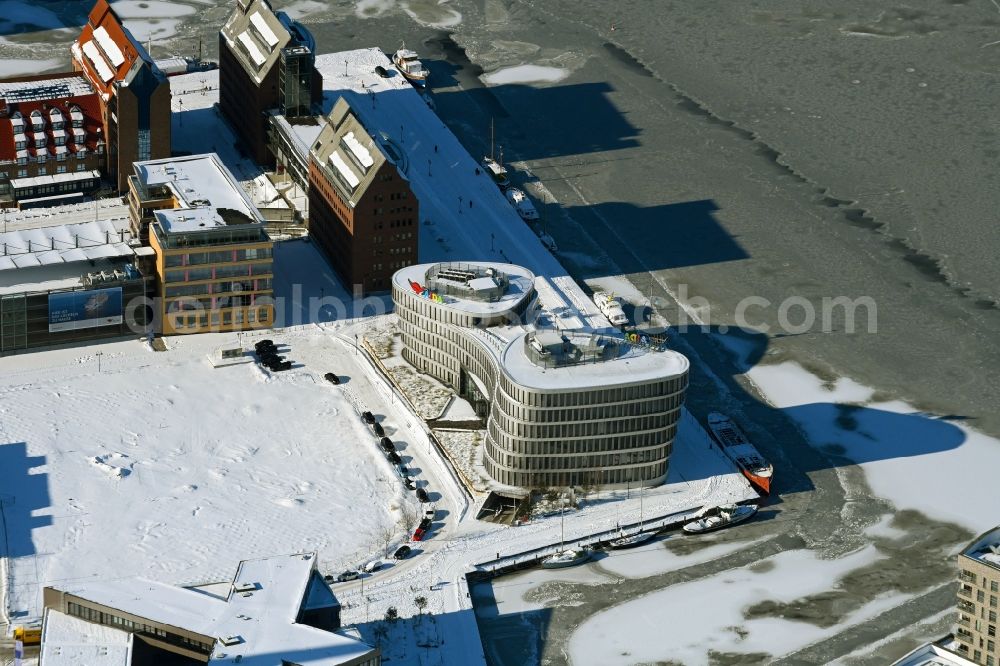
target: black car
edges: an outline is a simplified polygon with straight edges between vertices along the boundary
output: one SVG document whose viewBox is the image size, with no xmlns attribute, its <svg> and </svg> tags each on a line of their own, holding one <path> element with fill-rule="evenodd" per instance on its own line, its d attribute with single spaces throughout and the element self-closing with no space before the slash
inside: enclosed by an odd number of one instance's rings
<svg viewBox="0 0 1000 666">
<path fill-rule="evenodd" d="M 380 445 L 383 450 L 387 453 L 395 451 L 394 445 L 391 439 L 387 437 L 383 436 L 380 440 Z"/>
<path fill-rule="evenodd" d="M 402 460 L 398 453 L 394 450 L 386 452 L 388 458 L 392 463 L 397 464 L 401 464 Z"/>
<path fill-rule="evenodd" d="M 421 503 L 425 503 L 429 501 L 428 494 L 424 488 L 417 488 L 416 493 L 415 492 L 417 498 Z"/>
<path fill-rule="evenodd" d="M 389 74 L 387 70 L 381 65 L 377 65 L 374 70 L 377 75 L 383 78 L 388 78 Z"/>
<path fill-rule="evenodd" d="M 364 411 L 361 415 L 364 422 L 370 425 L 375 423 L 375 418 L 373 414 L 369 411 Z"/>
<path fill-rule="evenodd" d="M 254 346 L 255 350 L 259 351 L 266 348 L 273 348 L 274 344 L 272 340 L 268 339 L 264 339 L 257 342 Z"/>
<path fill-rule="evenodd" d="M 424 517 L 421 521 L 419 525 L 420 528 L 426 531 L 432 526 L 432 519 Z"/>
<path fill-rule="evenodd" d="M 291 369 L 292 365 L 292 361 L 282 361 L 268 365 L 269 370 L 273 372 L 278 372 L 287 370 Z"/>
<path fill-rule="evenodd" d="M 268 353 L 259 355 L 260 362 L 266 365 L 272 363 L 284 361 L 286 357 L 273 353 Z"/>
<path fill-rule="evenodd" d="M 340 383 L 339 377 L 333 373 L 325 373 L 324 377 L 327 381 L 335 385 L 339 385 Z"/>
<path fill-rule="evenodd" d="M 411 552 L 411 548 L 409 546 L 403 545 L 395 551 L 393 557 L 398 560 L 402 560 L 409 556 Z"/>
<path fill-rule="evenodd" d="M 386 436 L 382 425 L 376 422 L 372 424 L 372 428 L 376 436 L 381 437 Z"/>
</svg>

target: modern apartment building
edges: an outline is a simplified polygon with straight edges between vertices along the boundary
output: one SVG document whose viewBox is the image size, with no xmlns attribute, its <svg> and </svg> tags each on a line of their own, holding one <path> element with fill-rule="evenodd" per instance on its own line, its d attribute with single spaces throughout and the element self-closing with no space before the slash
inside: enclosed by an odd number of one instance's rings
<svg viewBox="0 0 1000 666">
<path fill-rule="evenodd" d="M 309 231 L 347 287 L 359 286 L 363 292 L 388 291 L 394 271 L 417 262 L 419 220 L 419 205 L 408 181 L 397 168 L 394 150 L 391 145 L 373 139 L 374 129 L 366 128 L 347 101 L 341 97 L 334 106 L 310 151 L 309 180 Z"/>
<path fill-rule="evenodd" d="M 978 537 L 959 555 L 958 625 L 955 637 L 959 654 L 982 666 L 1000 666 L 1000 639 L 997 635 L 998 619 L 1000 605 L 1000 526 Z"/>
<path fill-rule="evenodd" d="M 275 112 L 290 118 L 313 115 L 313 108 L 323 100 L 322 78 L 315 68 L 315 42 L 308 30 L 283 12 L 274 12 L 267 0 L 237 0 L 236 6 L 219 33 L 220 73 L 220 110 L 236 131 L 245 149 L 258 164 L 272 165 L 274 157 L 268 147 L 268 112 Z"/>
<path fill-rule="evenodd" d="M 97 96 L 100 109 L 103 141 L 106 145 L 106 167 L 108 175 L 119 191 L 126 190 L 133 162 L 170 157 L 171 99 L 169 80 L 142 46 L 125 27 L 107 0 L 97 0 L 78 39 L 71 47 L 74 69 L 86 79 Z"/>
<path fill-rule="evenodd" d="M 189 663 L 242 663 L 260 666 L 288 666 L 299 663 L 320 666 L 379 666 L 380 651 L 340 631 L 340 604 L 318 572 L 315 552 L 242 561 L 231 583 L 200 588 L 182 588 L 144 579 L 81 582 L 43 588 L 44 611 L 40 662 L 46 666 L 81 666 L 85 664 L 117 664 L 136 666 Z"/>
<path fill-rule="evenodd" d="M 153 248 L 155 255 L 155 274 L 158 279 L 156 310 L 158 332 L 166 335 L 215 331 L 231 331 L 270 327 L 274 321 L 272 243 L 265 230 L 264 220 L 240 185 L 215 154 L 208 154 L 137 163 L 129 183 L 129 199 L 132 234 Z"/>
<path fill-rule="evenodd" d="M 688 360 L 681 354 L 662 348 L 631 343 L 611 326 L 600 330 L 590 329 L 562 298 L 553 282 L 516 265 L 477 262 L 414 265 L 397 271 L 392 278 L 392 294 L 404 343 L 403 356 L 411 365 L 452 387 L 472 404 L 487 426 L 482 463 L 492 479 L 503 485 L 531 488 L 594 484 L 610 487 L 659 484 L 666 480 L 670 455 L 688 379 Z"/>
</svg>

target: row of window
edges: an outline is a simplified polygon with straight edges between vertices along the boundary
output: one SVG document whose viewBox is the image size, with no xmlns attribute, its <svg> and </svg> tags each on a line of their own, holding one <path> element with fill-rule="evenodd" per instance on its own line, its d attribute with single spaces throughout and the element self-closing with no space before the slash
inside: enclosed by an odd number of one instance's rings
<svg viewBox="0 0 1000 666">
<path fill-rule="evenodd" d="M 585 470 L 549 472 L 539 471 L 528 472 L 507 470 L 490 460 L 488 456 L 484 456 L 484 466 L 488 474 L 500 483 L 527 488 L 546 488 L 591 485 L 625 485 L 629 483 L 659 483 L 667 474 L 667 461 L 648 466 L 636 468 L 615 468 L 599 470 Z"/>
<path fill-rule="evenodd" d="M 169 254 L 165 258 L 165 264 L 167 268 L 191 265 L 229 263 L 261 259 L 268 259 L 272 257 L 272 247 L 262 247 L 258 248 L 250 248 L 230 249 L 218 251 Z"/>
<path fill-rule="evenodd" d="M 239 309 L 206 312 L 196 315 L 179 315 L 170 319 L 171 325 L 177 330 L 188 331 L 205 328 L 211 325 L 212 327 L 261 323 L 269 323 L 271 307 L 262 307 L 264 308 Z"/>
<path fill-rule="evenodd" d="M 206 654 L 210 654 L 214 648 L 214 643 L 208 643 L 184 636 L 168 632 L 159 627 L 145 623 L 131 620 L 115 614 L 99 610 L 73 602 L 67 602 L 67 614 L 98 624 L 118 628 L 128 632 L 148 635 L 172 644 L 187 647 Z"/>
<path fill-rule="evenodd" d="M 194 296 L 205 296 L 251 292 L 268 292 L 272 290 L 272 278 L 261 278 L 252 281 L 218 282 L 183 286 L 169 285 L 165 287 L 165 298 L 174 298 Z"/>
<path fill-rule="evenodd" d="M 178 270 L 165 270 L 164 282 L 168 283 L 183 282 L 194 282 L 204 280 L 210 280 L 222 278 L 273 275 L 273 265 L 270 261 L 266 263 L 223 265 L 219 265 L 208 268 L 189 268 Z"/>
<path fill-rule="evenodd" d="M 74 153 L 64 152 L 57 154 L 55 159 L 58 161 L 65 161 L 69 158 L 84 159 L 88 153 L 87 148 L 81 147 Z M 19 156 L 15 162 L 19 165 L 25 165 L 32 160 L 40 164 L 46 163 L 48 156 L 46 152 L 41 152 L 36 154 L 33 158 L 26 156 Z M 97 144 L 95 152 L 99 155 L 103 155 L 104 149 L 103 144 Z"/>
<path fill-rule="evenodd" d="M 664 446 L 632 452 L 631 454 L 617 453 L 609 453 L 589 455 L 551 456 L 514 456 L 490 446 L 488 440 L 484 453 L 499 466 L 515 471 L 526 470 L 594 470 L 631 465 L 647 465 L 660 462 L 668 458 L 672 446 Z"/>
<path fill-rule="evenodd" d="M 414 238 L 414 232 L 404 232 L 402 233 L 394 234 L 387 239 L 389 242 L 401 240 L 408 240 Z M 379 244 L 383 243 L 385 239 L 380 235 L 376 235 L 371 238 L 372 244 Z"/>
</svg>

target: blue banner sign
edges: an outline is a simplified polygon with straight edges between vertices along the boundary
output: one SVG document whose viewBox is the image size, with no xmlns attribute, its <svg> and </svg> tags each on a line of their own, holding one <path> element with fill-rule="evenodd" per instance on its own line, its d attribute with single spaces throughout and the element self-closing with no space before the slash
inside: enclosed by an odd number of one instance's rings
<svg viewBox="0 0 1000 666">
<path fill-rule="evenodd" d="M 51 293 L 48 300 L 49 312 L 49 332 L 57 332 L 119 324 L 123 322 L 123 303 L 122 288 L 111 288 L 69 292 Z"/>
</svg>

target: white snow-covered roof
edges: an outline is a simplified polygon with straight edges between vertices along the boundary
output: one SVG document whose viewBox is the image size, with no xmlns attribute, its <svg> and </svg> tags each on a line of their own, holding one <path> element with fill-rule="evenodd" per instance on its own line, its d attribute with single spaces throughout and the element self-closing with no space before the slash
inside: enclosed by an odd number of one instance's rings
<svg viewBox="0 0 1000 666">
<path fill-rule="evenodd" d="M 329 155 L 329 162 L 343 178 L 348 185 L 353 189 L 357 188 L 360 183 L 360 179 L 358 177 L 348 165 L 338 151 L 336 150 Z"/>
<path fill-rule="evenodd" d="M 274 33 L 260 14 L 255 11 L 250 16 L 250 22 L 257 31 L 268 46 L 269 50 L 273 50 L 275 46 L 279 43 L 279 39 Z"/>
<path fill-rule="evenodd" d="M 13 179 L 11 181 L 12 187 L 16 190 L 21 188 L 44 185 L 51 185 L 100 178 L 100 172 L 95 170 L 80 172 L 70 172 Z M 42 150 L 38 152 L 44 155 L 46 151 Z"/>
<path fill-rule="evenodd" d="M 934 643 L 930 643 L 921 646 L 890 665 L 893 666 L 976 666 L 974 662 L 963 657 Z"/>
<path fill-rule="evenodd" d="M 238 34 L 237 38 L 244 47 L 255 64 L 258 68 L 266 62 L 266 58 L 257 45 L 250 36 L 248 32 L 245 31 Z"/>
<path fill-rule="evenodd" d="M 204 207 L 215 209 L 227 208 L 238 211 L 256 222 L 263 222 L 263 219 L 246 192 L 214 153 L 168 158 L 135 163 L 135 171 L 140 181 L 145 187 L 164 186 L 170 188 L 179 204 L 179 208 L 187 209 L 190 215 L 190 209 Z"/>
<path fill-rule="evenodd" d="M 375 652 L 369 645 L 346 636 L 295 623 L 313 577 L 315 553 L 300 553 L 241 562 L 227 599 L 143 579 L 122 579 L 74 584 L 59 589 L 70 594 L 159 623 L 165 624 L 219 640 L 208 663 L 232 663 L 237 657 L 244 666 L 280 666 L 286 662 L 305 666 L 334 666 Z M 221 640 L 233 636 L 236 642 L 224 646 Z"/>
<path fill-rule="evenodd" d="M 9 103 L 73 97 L 92 93 L 93 91 L 89 83 L 81 76 L 61 76 L 48 79 L 44 79 L 29 81 L 7 82 L 0 82 L 0 98 L 5 99 Z"/>
<path fill-rule="evenodd" d="M 353 130 L 343 135 L 343 140 L 350 151 L 357 159 L 360 164 L 366 169 L 373 167 L 374 161 L 370 152 L 355 136 Z"/>
<path fill-rule="evenodd" d="M 523 299 L 529 296 L 536 277 L 529 270 L 516 265 L 491 262 L 470 262 L 470 264 L 483 269 L 492 268 L 508 276 L 509 284 L 502 297 L 494 302 L 463 298 L 453 294 L 442 295 L 439 305 L 444 308 L 471 314 L 484 316 L 504 313 L 512 310 L 520 304 Z M 393 282 L 403 290 L 413 290 L 412 283 L 427 286 L 427 272 L 438 264 L 417 264 L 399 270 L 393 276 Z"/>
<path fill-rule="evenodd" d="M 125 58 L 119 47 L 103 26 L 100 26 L 93 31 L 93 35 L 101 50 L 113 66 L 117 68 L 125 62 Z"/>
<path fill-rule="evenodd" d="M 982 535 L 974 542 L 963 551 L 963 555 L 987 564 L 995 568 L 1000 569 L 1000 526 Z"/>
<path fill-rule="evenodd" d="M 112 79 L 115 73 L 104 59 L 104 57 L 92 40 L 84 43 L 82 48 L 84 53 L 94 66 L 102 80 L 106 83 Z"/>
<path fill-rule="evenodd" d="M 40 659 L 46 666 L 130 666 L 132 657 L 133 634 L 108 626 L 91 623 L 50 608 L 45 611 Z"/>
<path fill-rule="evenodd" d="M 196 208 L 168 209 L 155 211 L 154 214 L 163 229 L 168 232 L 186 232 L 226 226 L 226 223 L 213 208 L 200 207 Z"/>
</svg>

